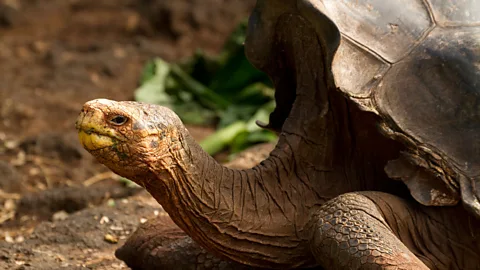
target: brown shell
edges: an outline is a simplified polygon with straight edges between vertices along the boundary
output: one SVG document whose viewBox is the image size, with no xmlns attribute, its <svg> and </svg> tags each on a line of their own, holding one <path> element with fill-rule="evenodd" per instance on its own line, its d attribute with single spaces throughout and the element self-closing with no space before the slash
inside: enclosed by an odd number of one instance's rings
<svg viewBox="0 0 480 270">
<path fill-rule="evenodd" d="M 341 0 L 323 0 L 321 5 L 313 0 L 309 0 L 312 9 L 329 17 L 341 32 L 341 43 L 333 57 L 333 72 L 336 85 L 364 109 L 375 112 L 384 118 L 386 133 L 407 143 L 411 151 L 400 159 L 389 163 L 386 169 L 391 177 L 400 178 L 406 183 L 414 197 L 421 203 L 427 205 L 454 205 L 460 200 L 479 217 L 480 215 L 480 6 L 480 1 L 472 0 L 453 1 L 431 0 Z"/>
</svg>

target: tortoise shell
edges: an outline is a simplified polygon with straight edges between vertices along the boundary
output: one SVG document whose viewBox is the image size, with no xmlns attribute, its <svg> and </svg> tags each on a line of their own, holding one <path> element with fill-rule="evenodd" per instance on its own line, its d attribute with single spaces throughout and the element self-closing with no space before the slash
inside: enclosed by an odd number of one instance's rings
<svg viewBox="0 0 480 270">
<path fill-rule="evenodd" d="M 388 135 L 405 141 L 411 150 L 400 159 L 389 163 L 385 169 L 390 177 L 402 179 L 406 183 L 415 199 L 424 205 L 452 205 L 461 201 L 478 216 L 480 216 L 480 9 L 480 1 L 472 0 L 449 1 L 445 0 L 341 0 L 307 0 L 311 9 L 324 14 L 337 26 L 341 36 L 340 45 L 333 55 L 332 70 L 337 87 L 363 108 L 376 113 L 384 119 L 386 124 L 384 129 Z"/>
</svg>

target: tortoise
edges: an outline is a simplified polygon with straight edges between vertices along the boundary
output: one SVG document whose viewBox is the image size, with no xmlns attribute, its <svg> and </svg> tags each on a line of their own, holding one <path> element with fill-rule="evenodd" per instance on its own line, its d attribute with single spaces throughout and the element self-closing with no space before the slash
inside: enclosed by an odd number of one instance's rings
<svg viewBox="0 0 480 270">
<path fill-rule="evenodd" d="M 473 0 L 458 1 L 418 0 L 381 2 L 377 0 L 336 1 L 332 0 L 259 0 L 250 18 L 245 52 L 251 63 L 269 75 L 275 87 L 276 106 L 267 124 L 258 123 L 279 133 L 278 143 L 267 159 L 251 169 L 239 170 L 224 167 L 203 151 L 190 135 L 176 114 L 167 108 L 143 103 L 98 99 L 85 103 L 76 124 L 81 142 L 88 151 L 113 171 L 136 182 L 147 189 L 169 214 L 173 221 L 198 244 L 219 257 L 237 262 L 243 265 L 228 264 L 225 268 L 245 265 L 279 269 L 321 267 L 328 269 L 480 269 L 480 218 L 479 189 L 480 151 L 479 143 L 480 65 L 480 3 Z M 134 256 L 165 259 L 160 248 L 148 244 L 143 250 L 137 246 L 130 250 Z M 147 232 L 150 237 L 161 232 L 154 229 Z M 146 264 L 137 267 L 148 269 Z"/>
</svg>

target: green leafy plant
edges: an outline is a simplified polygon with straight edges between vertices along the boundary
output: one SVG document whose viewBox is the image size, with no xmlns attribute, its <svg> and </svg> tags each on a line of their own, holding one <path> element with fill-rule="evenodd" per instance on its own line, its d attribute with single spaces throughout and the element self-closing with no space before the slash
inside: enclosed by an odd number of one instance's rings
<svg viewBox="0 0 480 270">
<path fill-rule="evenodd" d="M 246 22 L 240 24 L 227 41 L 221 53 L 216 56 L 209 56 L 200 51 L 186 61 L 179 63 L 169 63 L 159 58 L 154 59 L 147 63 L 141 78 L 141 86 L 135 91 L 135 99 L 139 101 L 158 104 L 169 107 L 174 110 L 185 123 L 200 125 L 216 125 L 217 131 L 201 142 L 201 146 L 210 154 L 214 154 L 229 146 L 232 153 L 238 152 L 255 143 L 272 141 L 276 139 L 276 135 L 269 131 L 261 129 L 255 124 L 255 120 L 268 122 L 268 116 L 274 107 L 274 91 L 267 76 L 252 66 L 245 56 L 243 43 L 245 39 L 246 29 Z"/>
</svg>

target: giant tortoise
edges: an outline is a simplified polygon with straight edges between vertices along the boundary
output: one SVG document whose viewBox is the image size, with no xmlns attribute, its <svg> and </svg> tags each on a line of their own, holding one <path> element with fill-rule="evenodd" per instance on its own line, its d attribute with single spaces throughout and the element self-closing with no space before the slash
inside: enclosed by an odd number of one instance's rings
<svg viewBox="0 0 480 270">
<path fill-rule="evenodd" d="M 216 255 L 250 266 L 282 269 L 320 266 L 329 269 L 480 269 L 480 134 L 480 2 L 473 0 L 444 1 L 438 0 L 258 0 L 249 22 L 246 53 L 252 63 L 270 76 L 276 89 L 277 107 L 271 115 L 269 123 L 260 125 L 279 132 L 278 144 L 268 158 L 252 169 L 242 170 L 229 169 L 219 164 L 198 146 L 173 111 L 154 105 L 98 99 L 85 103 L 76 125 L 85 148 L 113 171 L 134 181 L 147 189 L 169 214 L 173 221 L 199 244 Z M 152 256 L 161 259 L 161 249 L 156 249 Z"/>
</svg>

